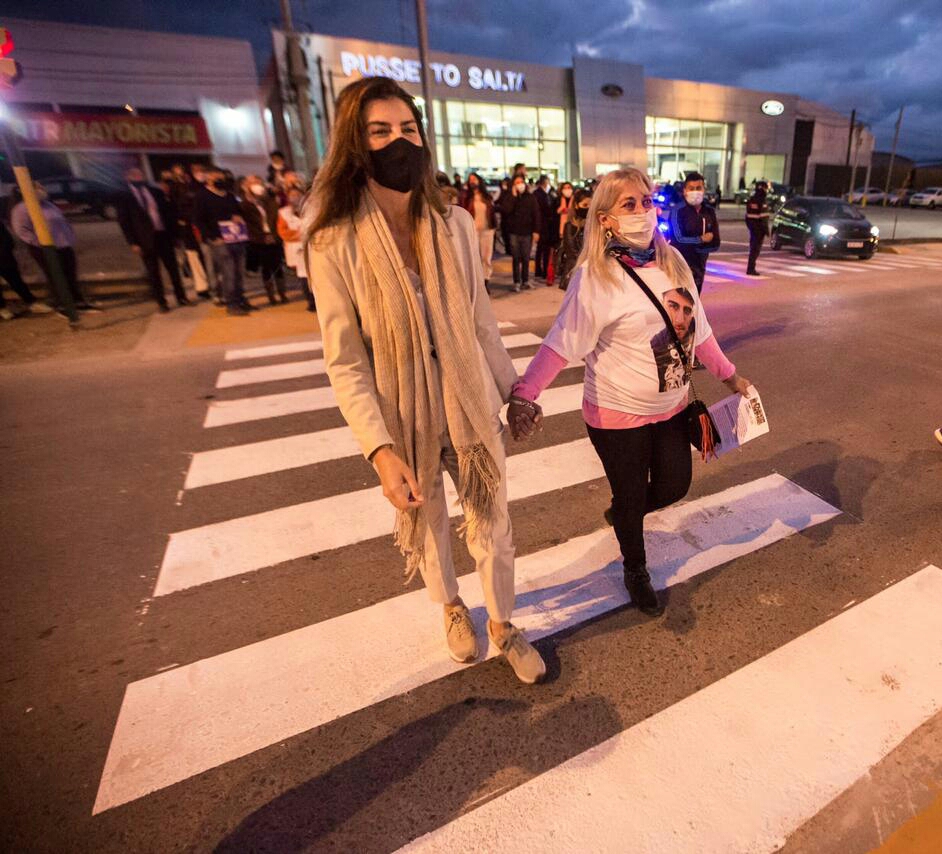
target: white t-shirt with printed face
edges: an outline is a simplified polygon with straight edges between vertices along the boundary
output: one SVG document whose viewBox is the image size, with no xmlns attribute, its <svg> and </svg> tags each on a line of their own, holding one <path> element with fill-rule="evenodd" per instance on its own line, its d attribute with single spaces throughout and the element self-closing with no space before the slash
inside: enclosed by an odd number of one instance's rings
<svg viewBox="0 0 942 854">
<path fill-rule="evenodd" d="M 569 362 L 585 358 L 584 399 L 599 407 L 643 416 L 660 414 L 676 408 L 686 400 L 688 388 L 680 356 L 660 314 L 636 282 L 620 268 L 615 270 L 616 282 L 596 279 L 582 266 L 574 274 L 554 325 L 544 340 L 545 344 Z M 651 266 L 636 269 L 638 274 L 663 304 L 692 363 L 695 348 L 713 334 L 695 289 L 678 290 L 661 269 Z"/>
</svg>

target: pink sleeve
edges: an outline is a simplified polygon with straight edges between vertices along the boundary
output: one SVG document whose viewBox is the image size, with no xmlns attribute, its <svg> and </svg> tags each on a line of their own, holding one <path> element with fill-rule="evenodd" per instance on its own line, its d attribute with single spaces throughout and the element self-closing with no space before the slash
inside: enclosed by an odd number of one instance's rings
<svg viewBox="0 0 942 854">
<path fill-rule="evenodd" d="M 735 365 L 729 361 L 720 348 L 715 336 L 711 335 L 707 340 L 696 347 L 696 356 L 718 380 L 723 381 L 732 377 L 736 370 Z"/>
<path fill-rule="evenodd" d="M 528 367 L 524 377 L 513 386 L 512 394 L 530 401 L 535 401 L 542 392 L 568 364 L 567 360 L 544 343 Z"/>
</svg>

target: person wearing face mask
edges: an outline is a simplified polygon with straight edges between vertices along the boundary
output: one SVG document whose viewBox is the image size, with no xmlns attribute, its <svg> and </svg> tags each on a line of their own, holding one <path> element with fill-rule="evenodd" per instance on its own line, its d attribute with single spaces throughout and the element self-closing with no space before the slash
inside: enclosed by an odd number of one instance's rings
<svg viewBox="0 0 942 854">
<path fill-rule="evenodd" d="M 513 288 L 515 292 L 530 288 L 529 279 L 530 259 L 533 243 L 539 240 L 542 222 L 538 201 L 534 195 L 528 192 L 525 175 L 519 172 L 513 176 L 511 191 L 499 201 L 502 221 L 505 225 L 510 243 L 509 248 L 512 259 Z"/>
<path fill-rule="evenodd" d="M 203 239 L 210 247 L 215 268 L 220 280 L 221 295 L 229 315 L 244 316 L 256 309 L 245 297 L 243 286 L 243 274 L 246 236 L 241 230 L 245 223 L 238 199 L 226 189 L 227 180 L 223 170 L 211 166 L 207 170 L 207 183 L 197 194 L 194 205 L 194 222 Z"/>
<path fill-rule="evenodd" d="M 298 280 L 300 288 L 307 302 L 307 311 L 316 313 L 316 303 L 307 273 L 306 262 L 301 246 L 303 224 L 301 218 L 304 194 L 296 187 L 292 187 L 287 190 L 286 204 L 279 208 L 277 219 L 277 232 L 282 242 L 284 254 L 285 265 L 293 270 Z"/>
<path fill-rule="evenodd" d="M 558 205 L 556 212 L 559 223 L 558 234 L 560 242 L 562 240 L 566 223 L 568 218 L 569 209 L 573 202 L 574 190 L 573 185 L 567 181 L 560 184 L 559 191 Z"/>
<path fill-rule="evenodd" d="M 684 203 L 673 208 L 670 213 L 671 243 L 680 253 L 690 268 L 698 293 L 702 292 L 708 255 L 720 247 L 720 238 L 718 222 L 714 208 L 704 202 L 705 185 L 703 176 L 698 172 L 688 172 L 684 182 Z"/>
<path fill-rule="evenodd" d="M 681 341 L 689 364 L 697 352 L 710 371 L 733 391 L 745 394 L 749 383 L 724 356 L 712 332 L 686 262 L 659 232 L 650 179 L 641 171 L 633 168 L 609 172 L 596 187 L 587 215 L 582 252 L 556 320 L 522 380 L 515 385 L 507 417 L 515 439 L 527 438 L 542 427 L 542 418 L 533 408 L 541 392 L 572 362 L 585 359 L 583 415 L 591 441 L 602 462 L 613 493 L 610 516 L 624 559 L 624 582 L 633 604 L 652 617 L 663 612 L 647 571 L 643 532 L 643 516 L 683 498 L 690 485 L 692 468 L 690 434 L 686 418 L 689 372 L 667 334 L 663 316 L 625 268 L 631 269 L 661 303 Z"/>
<path fill-rule="evenodd" d="M 147 184 L 141 168 L 133 167 L 125 172 L 127 188 L 116 201 L 118 223 L 126 241 L 143 262 L 153 297 L 161 312 L 169 311 L 160 270 L 161 263 L 168 273 L 178 305 L 185 306 L 192 304 L 186 295 L 175 251 L 175 232 L 177 227 L 178 215 L 175 207 L 162 189 Z"/>
<path fill-rule="evenodd" d="M 242 180 L 242 192 L 241 211 L 247 227 L 248 239 L 246 250 L 246 269 L 251 270 L 260 270 L 263 282 L 270 304 L 287 303 L 283 266 L 283 257 L 281 241 L 278 235 L 278 202 L 258 176 L 251 175 Z"/>
<path fill-rule="evenodd" d="M 75 250 L 75 234 L 71 225 L 57 206 L 48 200 L 48 194 L 41 184 L 35 183 L 35 192 L 54 243 L 62 271 L 76 308 L 83 312 L 101 312 L 100 308 L 86 299 L 78 284 L 77 262 Z M 65 317 L 64 307 L 59 302 L 58 295 L 47 263 L 46 256 L 24 202 L 18 186 L 12 191 L 15 204 L 10 214 L 10 231 L 26 245 L 30 254 L 45 276 L 51 298 L 57 312 Z"/>
<path fill-rule="evenodd" d="M 745 218 L 750 237 L 747 270 L 747 275 L 757 276 L 756 263 L 760 253 L 762 245 L 769 232 L 769 218 L 770 214 L 766 199 L 766 183 L 761 181 L 756 183 L 753 194 L 747 201 Z"/>
<path fill-rule="evenodd" d="M 534 274 L 536 278 L 546 279 L 553 251 L 559 243 L 559 234 L 558 219 L 556 214 L 557 202 L 557 196 L 553 190 L 549 176 L 544 174 L 540 176 L 536 189 L 533 194 L 537 201 L 540 211 L 541 227 L 534 260 Z"/>
<path fill-rule="evenodd" d="M 557 254 L 556 268 L 560 289 L 567 290 L 570 278 L 582 249 L 586 217 L 591 201 L 591 193 L 585 190 L 579 190 L 572 197 L 563 233 L 560 247 Z"/>
<path fill-rule="evenodd" d="M 535 683 L 546 674 L 541 656 L 510 621 L 514 605 L 514 545 L 507 505 L 507 480 L 500 411 L 517 377 L 486 296 L 473 219 L 461 206 L 445 206 L 434 180 L 421 114 L 412 97 L 391 79 L 371 76 L 348 85 L 339 96 L 329 148 L 305 213 L 305 245 L 317 301 L 326 370 L 341 411 L 379 477 L 383 493 L 396 510 L 395 541 L 405 557 L 407 580 L 420 572 L 432 600 L 443 608 L 444 636 L 449 655 L 456 661 L 475 661 L 480 650 L 468 609 L 461 599 L 452 556 L 448 505 L 443 484 L 443 468 L 450 473 L 462 505 L 465 520 L 459 529 L 476 564 L 488 617 L 486 634 L 522 682 Z M 364 656 L 384 638 L 364 638 Z"/>
<path fill-rule="evenodd" d="M 473 218 L 484 276 L 485 291 L 490 294 L 490 280 L 492 273 L 492 263 L 496 225 L 496 216 L 493 201 L 483 180 L 477 173 L 471 172 L 468 178 L 466 190 L 460 203 Z"/>
</svg>

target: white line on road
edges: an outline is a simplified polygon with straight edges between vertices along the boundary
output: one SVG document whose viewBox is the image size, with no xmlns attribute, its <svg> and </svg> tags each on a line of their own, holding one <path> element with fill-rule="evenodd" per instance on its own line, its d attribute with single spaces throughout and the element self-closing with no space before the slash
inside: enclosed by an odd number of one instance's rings
<svg viewBox="0 0 942 854">
<path fill-rule="evenodd" d="M 227 388 L 243 385 L 320 375 L 325 373 L 324 359 L 313 359 L 253 367 L 225 370 L 220 372 L 215 388 Z M 505 348 L 510 349 L 517 347 L 537 345 L 542 344 L 542 338 L 531 333 L 517 333 L 503 336 L 501 340 Z"/>
<path fill-rule="evenodd" d="M 420 589 L 347 614 L 135 682 L 127 687 L 105 765 L 93 812 L 98 813 L 452 673 L 460 667 L 447 658 L 439 608 L 429 603 L 426 591 Z M 656 587 L 663 589 L 838 515 L 838 510 L 779 475 L 770 476 L 649 515 L 646 520 L 649 563 Z M 625 604 L 627 599 L 617 565 L 620 550 L 610 528 L 519 559 L 516 565 L 517 608 L 513 619 L 534 639 L 571 627 Z M 462 596 L 472 610 L 480 633 L 485 617 L 480 586 L 471 574 L 462 578 Z M 549 449 L 566 457 L 566 447 Z M 574 468 L 581 463 L 571 457 L 566 462 Z"/>
<path fill-rule="evenodd" d="M 157 580 L 154 595 L 161 596 L 180 590 L 268 567 L 279 563 L 389 534 L 393 527 L 393 509 L 377 486 L 208 525 L 171 534 Z M 586 482 L 603 476 L 603 470 L 588 438 L 514 455 L 507 459 L 507 481 L 509 500 L 516 500 Z M 459 516 L 461 512 L 453 485 L 446 476 L 445 483 L 450 516 Z"/>
<path fill-rule="evenodd" d="M 184 488 L 192 489 L 358 455 L 361 450 L 348 426 L 202 452 L 194 453 L 189 468 Z M 540 402 L 545 417 L 581 409 L 583 390 L 582 383 L 572 385 L 550 388 L 541 395 Z"/>
<path fill-rule="evenodd" d="M 213 401 L 209 405 L 203 426 L 209 428 L 334 408 L 338 405 L 330 385 L 318 388 L 222 401 Z"/>
<path fill-rule="evenodd" d="M 276 345 L 270 345 L 225 351 L 225 361 L 260 358 L 283 355 L 287 355 L 305 352 L 319 352 L 322 348 L 322 343 L 319 337 L 317 339 Z"/>
<path fill-rule="evenodd" d="M 803 264 L 798 265 L 792 265 L 795 270 L 808 272 L 819 275 L 834 275 L 835 271 L 832 270 L 819 265 Z"/>
<path fill-rule="evenodd" d="M 929 566 L 756 661 L 619 734 L 403 847 L 402 852 L 450 852 L 471 841 L 481 851 L 533 851 L 536 839 L 540 853 L 626 849 L 639 854 L 725 854 L 729 852 L 771 852 L 779 850 L 786 838 L 857 780 L 942 707 L 942 570 Z M 630 845 L 612 845 L 612 840 L 630 840 Z"/>
</svg>

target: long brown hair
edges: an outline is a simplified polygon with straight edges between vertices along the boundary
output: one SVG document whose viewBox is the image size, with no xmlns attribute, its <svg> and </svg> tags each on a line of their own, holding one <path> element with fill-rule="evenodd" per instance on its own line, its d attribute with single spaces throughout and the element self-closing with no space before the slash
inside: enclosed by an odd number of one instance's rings
<svg viewBox="0 0 942 854">
<path fill-rule="evenodd" d="M 410 202 L 410 215 L 413 221 L 418 219 L 426 204 L 441 214 L 446 212 L 431 169 L 431 154 L 421 114 L 412 97 L 394 81 L 384 77 L 368 77 L 355 82 L 344 88 L 337 101 L 335 120 L 326 157 L 318 172 L 311 194 L 305 204 L 303 216 L 305 244 L 316 238 L 318 233 L 341 221 L 351 219 L 358 209 L 370 172 L 370 160 L 366 129 L 366 108 L 371 101 L 397 98 L 407 105 L 414 116 L 423 144 L 425 155 L 425 174 L 420 185 L 412 194 Z"/>
</svg>

